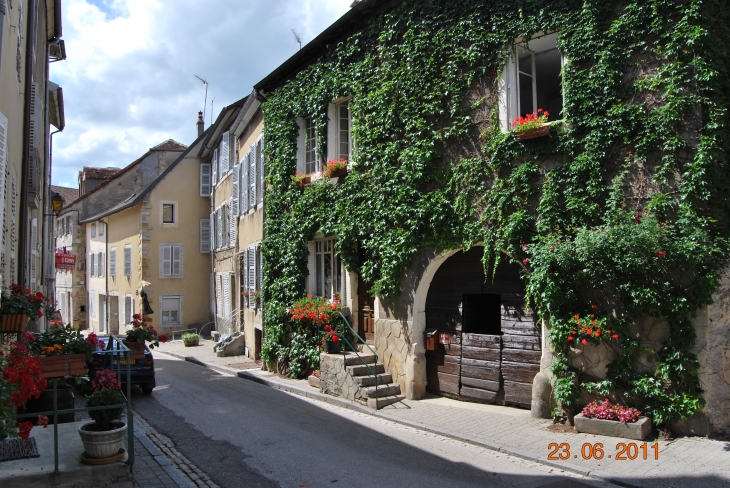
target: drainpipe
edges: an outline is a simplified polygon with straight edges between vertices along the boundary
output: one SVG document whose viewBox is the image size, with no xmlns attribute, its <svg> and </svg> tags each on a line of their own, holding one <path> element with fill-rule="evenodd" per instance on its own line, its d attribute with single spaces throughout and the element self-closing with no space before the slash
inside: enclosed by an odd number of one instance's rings
<svg viewBox="0 0 730 488">
<path fill-rule="evenodd" d="M 28 181 L 30 177 L 29 173 L 31 116 L 31 97 L 33 78 L 33 56 L 35 40 L 36 8 L 36 1 L 28 1 L 28 7 L 26 45 L 24 104 L 23 142 L 22 161 L 22 177 L 21 181 L 19 231 L 18 262 L 23 263 L 17 277 L 17 283 L 23 288 L 27 287 L 26 273 L 29 255 L 29 244 L 27 235 L 29 214 L 28 207 Z"/>
<path fill-rule="evenodd" d="M 105 226 L 105 255 L 104 253 L 105 261 L 104 265 L 105 279 L 105 303 L 106 325 L 107 332 L 111 337 L 110 322 L 110 305 L 108 285 L 109 275 L 109 270 L 107 265 L 108 253 L 108 223 L 100 219 L 97 221 Z"/>
</svg>

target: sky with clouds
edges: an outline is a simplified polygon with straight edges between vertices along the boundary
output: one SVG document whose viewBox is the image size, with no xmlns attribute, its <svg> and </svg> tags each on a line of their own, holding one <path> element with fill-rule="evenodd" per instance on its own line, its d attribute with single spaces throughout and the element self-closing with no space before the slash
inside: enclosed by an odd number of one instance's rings
<svg viewBox="0 0 730 488">
<path fill-rule="evenodd" d="M 67 60 L 51 64 L 51 79 L 63 87 L 66 128 L 53 137 L 52 182 L 57 185 L 77 188 L 78 171 L 83 167 L 124 167 L 161 142 L 171 138 L 187 145 L 195 139 L 197 112 L 204 107 L 205 87 L 195 74 L 209 82 L 206 127 L 213 107 L 213 121 L 223 107 L 251 93 L 253 86 L 300 49 L 291 31 L 295 29 L 304 45 L 349 10 L 350 0 L 63 0 L 63 38 L 66 44 Z"/>
</svg>

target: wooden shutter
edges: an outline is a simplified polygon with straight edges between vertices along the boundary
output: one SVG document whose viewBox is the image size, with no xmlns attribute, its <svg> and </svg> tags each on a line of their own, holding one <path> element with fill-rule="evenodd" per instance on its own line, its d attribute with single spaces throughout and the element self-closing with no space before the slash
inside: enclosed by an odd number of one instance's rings
<svg viewBox="0 0 730 488">
<path fill-rule="evenodd" d="M 204 197 L 209 197 L 211 193 L 211 164 L 205 163 L 200 165 L 200 185 L 199 196 Z"/>
<path fill-rule="evenodd" d="M 96 274 L 96 269 L 95 265 L 96 259 L 96 253 L 90 253 L 90 260 L 89 258 L 90 264 L 90 276 L 95 278 Z"/>
<path fill-rule="evenodd" d="M 112 248 L 110 249 L 109 260 L 109 273 L 112 278 L 116 278 L 116 248 Z"/>
<path fill-rule="evenodd" d="M 221 315 L 223 306 L 222 305 L 222 277 L 219 273 L 216 278 L 217 285 L 216 302 L 216 307 L 217 307 L 216 311 L 217 315 Z"/>
<path fill-rule="evenodd" d="M 258 145 L 258 168 L 257 172 L 259 181 L 258 182 L 258 202 L 263 203 L 264 195 L 264 138 L 262 134 L 259 140 Z"/>
<path fill-rule="evenodd" d="M 232 172 L 232 185 L 231 202 L 230 206 L 231 210 L 230 213 L 232 217 L 237 217 L 239 214 L 239 183 L 240 175 L 239 171 L 240 169 L 237 165 Z"/>
<path fill-rule="evenodd" d="M 161 274 L 163 276 L 170 276 L 172 269 L 172 247 L 168 245 L 160 246 L 160 252 Z"/>
<path fill-rule="evenodd" d="M 243 280 L 241 288 L 247 290 L 250 288 L 248 287 L 249 281 L 249 265 L 248 267 L 249 259 L 249 247 L 244 250 L 243 263 L 242 262 L 243 271 Z M 248 300 L 242 300 L 242 306 L 248 306 Z"/>
<path fill-rule="evenodd" d="M 327 112 L 328 116 L 327 131 L 327 148 L 326 153 L 328 162 L 329 161 L 338 159 L 337 155 L 339 151 L 338 131 L 337 129 L 338 115 L 337 104 L 333 103 L 329 103 Z"/>
<path fill-rule="evenodd" d="M 298 126 L 299 130 L 297 141 L 297 164 L 296 173 L 305 173 L 305 146 L 306 130 L 305 121 L 302 117 L 297 117 L 296 122 Z"/>
<path fill-rule="evenodd" d="M 248 278 L 249 300 L 249 308 L 255 308 L 255 303 L 254 294 L 256 290 L 256 264 L 255 257 L 256 255 L 254 246 L 249 246 L 248 251 L 248 262 L 249 274 Z"/>
<path fill-rule="evenodd" d="M 234 247 L 236 243 L 236 228 L 237 218 L 233 211 L 233 209 L 229 207 L 228 218 L 229 216 L 229 243 L 230 247 Z M 231 197 L 231 207 L 233 204 L 233 197 Z"/>
<path fill-rule="evenodd" d="M 182 276 L 182 245 L 171 245 L 172 251 L 172 276 Z"/>
<path fill-rule="evenodd" d="M 105 266 L 106 262 L 105 257 L 105 253 L 100 251 L 99 255 L 100 269 L 101 269 L 100 276 L 105 276 Z"/>
<path fill-rule="evenodd" d="M 131 250 L 131 246 L 125 246 L 124 251 L 124 272 L 125 276 L 130 277 L 131 275 L 132 261 Z"/>
<path fill-rule="evenodd" d="M 256 145 L 254 144 L 250 147 L 249 156 L 249 207 L 254 208 L 256 204 L 256 165 Z"/>
<path fill-rule="evenodd" d="M 38 101 L 38 83 L 34 82 L 31 84 L 30 103 L 30 132 L 29 137 L 30 147 L 38 149 L 39 147 L 41 135 L 39 120 L 40 109 Z"/>
<path fill-rule="evenodd" d="M 218 150 L 217 148 L 213 150 L 212 163 L 212 185 L 215 186 L 217 182 L 218 178 Z"/>
<path fill-rule="evenodd" d="M 216 211 L 216 231 L 217 233 L 216 248 L 219 249 L 223 246 L 223 223 L 222 214 L 223 206 Z"/>
<path fill-rule="evenodd" d="M 256 273 L 257 279 L 257 288 L 261 296 L 263 297 L 263 259 L 260 246 L 256 246 L 256 261 L 257 275 Z M 261 297 L 259 305 L 261 306 L 263 303 L 263 298 Z"/>
<path fill-rule="evenodd" d="M 210 214 L 210 225 L 209 223 L 210 233 L 209 242 L 211 252 L 215 247 L 215 240 L 216 236 L 215 223 L 216 225 L 215 218 L 216 220 L 215 212 L 214 212 Z"/>
<path fill-rule="evenodd" d="M 229 141 L 230 135 L 228 131 L 222 135 L 219 152 L 220 168 L 220 179 L 222 180 L 229 170 Z"/>
<path fill-rule="evenodd" d="M 247 213 L 250 207 L 249 196 L 249 155 L 251 154 L 246 154 L 242 159 L 241 169 L 243 176 L 240 181 L 241 193 L 240 203 L 242 213 Z"/>
<path fill-rule="evenodd" d="M 229 318 L 231 314 L 230 301 L 230 278 L 228 274 L 223 275 L 223 297 L 224 317 Z"/>
<path fill-rule="evenodd" d="M 200 243 L 200 253 L 209 253 L 211 249 L 210 243 L 211 235 L 211 228 L 210 230 L 211 218 L 205 219 L 200 219 L 199 223 Z"/>
<path fill-rule="evenodd" d="M 230 139 L 230 147 L 229 151 L 230 167 L 235 170 L 235 167 L 238 163 L 237 155 L 238 151 L 237 148 L 238 142 L 238 138 L 235 134 L 231 134 Z"/>
<path fill-rule="evenodd" d="M 314 240 L 313 241 L 308 242 L 308 249 L 309 253 L 308 258 L 308 268 L 309 274 L 307 280 L 307 293 L 315 297 L 316 291 L 316 265 L 315 244 Z"/>
</svg>

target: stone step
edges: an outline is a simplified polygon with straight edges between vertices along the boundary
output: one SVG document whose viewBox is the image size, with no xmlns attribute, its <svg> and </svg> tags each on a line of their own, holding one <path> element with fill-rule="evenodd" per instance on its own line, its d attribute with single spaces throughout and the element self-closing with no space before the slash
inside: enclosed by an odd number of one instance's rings
<svg viewBox="0 0 730 488">
<path fill-rule="evenodd" d="M 359 353 L 359 356 L 352 353 L 345 357 L 345 366 L 355 366 L 364 364 L 372 364 L 376 362 L 376 356 L 372 354 Z"/>
<path fill-rule="evenodd" d="M 346 366 L 346 369 L 352 377 L 359 376 L 364 376 L 369 375 L 371 376 L 373 372 L 380 374 L 386 372 L 383 363 L 378 363 L 374 365 L 364 365 Z"/>
<path fill-rule="evenodd" d="M 366 387 L 375 385 L 375 377 L 371 375 L 366 376 L 359 376 L 353 377 L 353 381 L 357 384 L 362 387 Z M 378 374 L 378 385 L 384 385 L 392 382 L 392 378 L 391 374 Z"/>
<path fill-rule="evenodd" d="M 374 398 L 376 397 L 381 398 L 383 397 L 397 395 L 401 393 L 399 385 L 391 383 L 386 384 L 380 384 L 376 387 L 376 386 L 361 387 L 360 391 L 362 395 L 367 398 Z"/>
<path fill-rule="evenodd" d="M 366 404 L 369 408 L 376 409 L 380 409 L 389 405 L 402 401 L 405 397 L 401 395 L 393 395 L 389 396 L 377 398 L 368 398 Z"/>
</svg>

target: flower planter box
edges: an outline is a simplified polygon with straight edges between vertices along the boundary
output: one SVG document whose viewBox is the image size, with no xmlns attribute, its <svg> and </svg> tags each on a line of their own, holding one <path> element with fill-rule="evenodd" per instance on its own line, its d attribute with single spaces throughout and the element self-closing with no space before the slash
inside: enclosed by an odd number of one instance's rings
<svg viewBox="0 0 730 488">
<path fill-rule="evenodd" d="M 328 354 L 335 354 L 340 352 L 341 350 L 341 341 L 325 341 L 324 346 L 324 351 Z"/>
<path fill-rule="evenodd" d="M 345 168 L 340 168 L 329 172 L 328 177 L 331 178 L 343 177 L 343 176 L 347 175 L 349 169 Z"/>
<path fill-rule="evenodd" d="M 30 319 L 29 315 L 21 314 L 6 314 L 2 315 L 1 326 L 2 332 L 20 332 L 24 331 Z"/>
<path fill-rule="evenodd" d="M 578 432 L 624 438 L 638 440 L 642 440 L 648 436 L 652 430 L 651 420 L 647 417 L 640 417 L 638 421 L 633 423 L 624 423 L 619 421 L 590 418 L 585 418 L 582 413 L 574 417 L 575 427 Z"/>
<path fill-rule="evenodd" d="M 50 356 L 44 356 L 38 357 L 41 369 L 41 377 L 46 379 L 51 378 L 55 378 L 73 375 L 78 375 L 87 374 L 89 370 L 84 367 L 86 356 L 85 354 L 66 354 L 68 355 Z"/>
<path fill-rule="evenodd" d="M 297 185 L 301 187 L 303 187 L 310 184 L 311 182 L 311 176 L 307 176 L 297 181 Z"/>
<path fill-rule="evenodd" d="M 545 125 L 540 127 L 523 132 L 516 132 L 516 137 L 518 141 L 522 141 L 541 137 L 548 136 L 550 132 L 550 125 Z"/>
<path fill-rule="evenodd" d="M 145 348 L 145 342 L 132 342 L 124 341 L 124 345 L 130 349 L 130 359 L 134 360 L 139 359 L 144 359 L 145 355 L 144 346 Z"/>
</svg>

